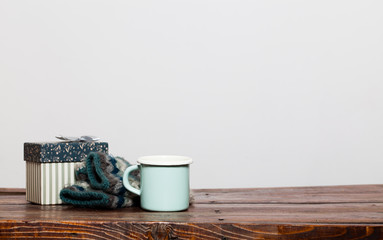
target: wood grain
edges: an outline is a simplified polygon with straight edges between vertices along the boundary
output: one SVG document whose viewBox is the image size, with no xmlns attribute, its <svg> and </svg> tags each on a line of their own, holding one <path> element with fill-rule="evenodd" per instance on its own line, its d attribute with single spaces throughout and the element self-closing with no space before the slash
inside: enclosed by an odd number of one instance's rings
<svg viewBox="0 0 383 240">
<path fill-rule="evenodd" d="M 321 203 L 325 204 L 330 203 L 361 203 L 382 202 L 383 196 L 383 185 L 352 185 L 348 186 L 334 186 L 312 187 L 277 188 L 262 188 L 247 190 L 249 189 L 206 189 L 194 190 L 194 195 L 198 203 L 250 203 L 265 203 L 269 204 L 276 203 L 296 203 L 300 204 Z"/>
<path fill-rule="evenodd" d="M 0 194 L 3 195 L 11 195 L 24 194 L 25 196 L 26 190 L 22 188 L 21 188 L 0 188 Z"/>
<path fill-rule="evenodd" d="M 176 223 L 166 223 L 144 222 L 138 223 L 122 221 L 116 222 L 45 222 L 40 222 L 32 221 L 27 224 L 23 223 L 13 222 L 3 223 L 4 226 L 0 233 L 0 238 L 28 238 L 33 237 L 41 239 L 45 238 L 48 239 L 58 238 L 67 239 L 382 239 L 381 227 L 372 226 L 368 227 L 364 226 L 320 225 L 314 226 L 310 225 L 272 224 L 230 224 L 226 223 L 220 224 L 198 223 L 194 224 Z"/>
<path fill-rule="evenodd" d="M 186 211 L 173 213 L 169 212 L 150 212 L 144 211 L 137 207 L 115 210 L 92 210 L 63 205 L 42 206 L 29 203 L 25 201 L 25 195 L 17 193 L 0 194 L 0 238 L 7 239 L 24 239 L 28 238 L 49 239 L 57 238 L 66 239 L 383 239 L 383 185 L 361 185 L 355 186 L 280 188 L 242 189 L 202 189 L 192 191 L 195 199 L 191 207 Z"/>
</svg>

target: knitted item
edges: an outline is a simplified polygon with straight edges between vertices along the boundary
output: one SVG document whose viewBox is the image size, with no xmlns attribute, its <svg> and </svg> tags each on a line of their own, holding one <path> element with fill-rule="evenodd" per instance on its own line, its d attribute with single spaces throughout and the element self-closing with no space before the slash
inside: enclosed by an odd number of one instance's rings
<svg viewBox="0 0 383 240">
<path fill-rule="evenodd" d="M 80 166 L 76 173 L 77 179 L 89 182 L 90 186 L 94 189 L 101 190 L 107 193 L 118 195 L 124 194 L 127 190 L 123 185 L 122 177 L 125 169 L 131 165 L 124 159 L 120 157 L 114 157 L 101 153 L 91 152 L 88 156 L 84 163 L 86 166 Z M 131 180 L 138 180 L 136 179 L 131 179 L 135 176 L 130 176 Z"/>
<path fill-rule="evenodd" d="M 127 191 L 123 185 L 123 181 L 122 177 L 125 170 L 131 164 L 121 157 L 113 157 L 100 152 L 91 152 L 85 160 L 81 164 L 75 172 L 75 176 L 77 181 L 75 185 L 62 189 L 60 193 L 60 198 L 65 202 L 77 206 L 103 208 L 116 208 L 125 207 L 133 205 L 133 199 L 137 196 Z M 139 187 L 139 176 L 136 172 L 129 176 L 129 180 L 134 187 Z"/>
<path fill-rule="evenodd" d="M 85 182 L 82 182 L 65 188 L 61 190 L 60 194 L 60 198 L 66 203 L 76 206 L 80 207 L 97 208 L 108 208 L 112 209 L 125 207 L 133 205 L 133 199 L 123 195 L 116 195 L 108 194 L 104 192 L 91 189 L 89 185 Z"/>
</svg>

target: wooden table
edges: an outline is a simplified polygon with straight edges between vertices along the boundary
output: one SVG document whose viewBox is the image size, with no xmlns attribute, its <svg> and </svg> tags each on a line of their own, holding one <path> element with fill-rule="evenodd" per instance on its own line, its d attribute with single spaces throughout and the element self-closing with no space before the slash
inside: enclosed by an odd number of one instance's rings
<svg viewBox="0 0 383 240">
<path fill-rule="evenodd" d="M 77 208 L 65 205 L 42 206 L 29 203 L 25 201 L 25 191 L 18 189 L 0 189 L 0 238 L 25 238 L 54 239 L 58 238 L 71 239 L 212 239 L 383 239 L 383 185 L 359 185 L 353 186 L 274 188 L 244 189 L 224 189 L 194 190 L 194 203 L 188 211 L 172 213 L 168 212 L 146 212 L 137 207 L 117 210 L 93 210 Z"/>
</svg>

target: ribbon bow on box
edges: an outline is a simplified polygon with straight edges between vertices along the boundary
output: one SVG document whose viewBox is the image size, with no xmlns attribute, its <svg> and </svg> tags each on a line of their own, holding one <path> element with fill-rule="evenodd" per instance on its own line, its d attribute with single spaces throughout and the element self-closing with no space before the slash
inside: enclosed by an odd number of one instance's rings
<svg viewBox="0 0 383 240">
<path fill-rule="evenodd" d="M 55 137 L 61 140 L 72 141 L 92 142 L 100 140 L 100 138 L 98 137 L 92 136 L 88 136 L 84 135 L 86 136 L 76 137 L 71 137 L 59 135 Z"/>
</svg>

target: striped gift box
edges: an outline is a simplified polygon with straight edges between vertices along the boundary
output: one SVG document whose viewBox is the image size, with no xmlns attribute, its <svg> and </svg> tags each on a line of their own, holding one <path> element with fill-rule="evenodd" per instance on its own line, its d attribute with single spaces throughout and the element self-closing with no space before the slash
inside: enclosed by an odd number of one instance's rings
<svg viewBox="0 0 383 240">
<path fill-rule="evenodd" d="M 63 187 L 71 185 L 75 183 L 74 170 L 75 172 L 75 165 L 86 157 L 91 151 L 108 153 L 108 143 L 102 142 L 60 142 L 58 143 L 24 143 L 24 159 L 26 163 L 26 200 L 35 203 L 43 205 L 56 204 L 61 204 L 62 202 L 58 195 Z"/>
<path fill-rule="evenodd" d="M 31 202 L 38 203 L 43 205 L 50 204 L 61 204 L 62 202 L 59 196 L 60 190 L 65 186 L 74 184 L 75 181 L 74 172 L 76 162 L 60 163 L 46 163 L 26 162 L 26 199 Z"/>
</svg>

